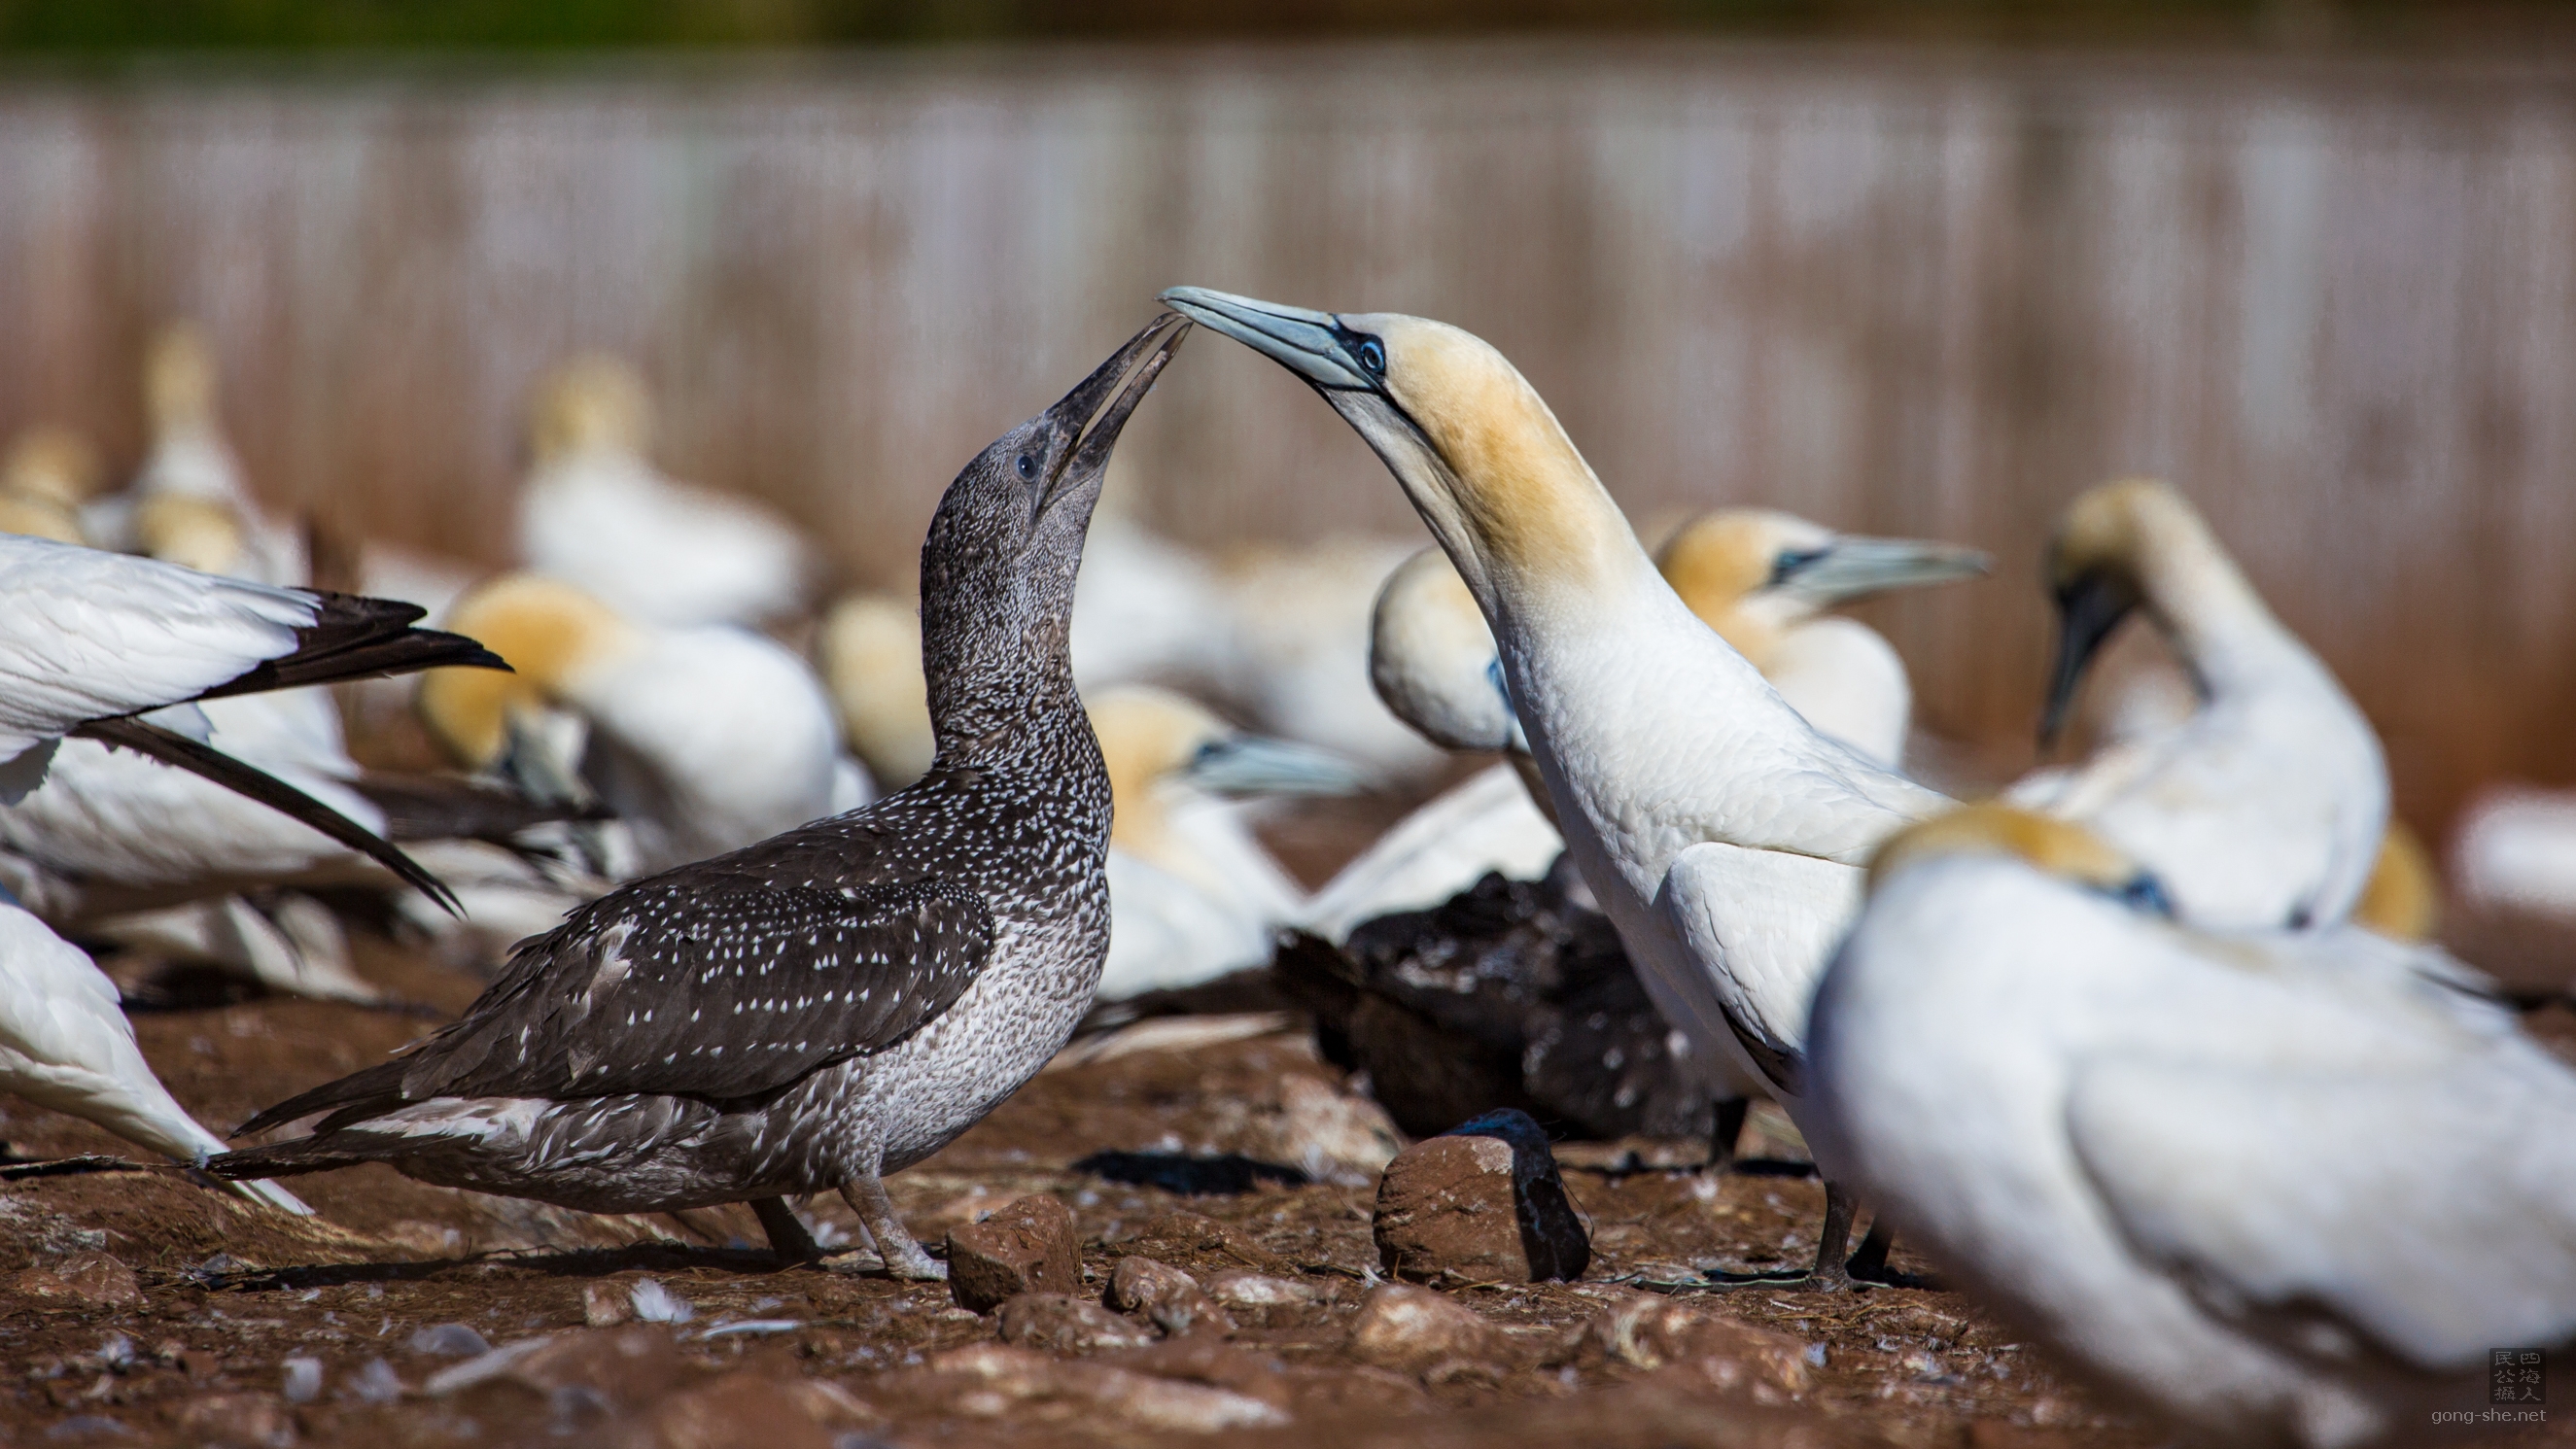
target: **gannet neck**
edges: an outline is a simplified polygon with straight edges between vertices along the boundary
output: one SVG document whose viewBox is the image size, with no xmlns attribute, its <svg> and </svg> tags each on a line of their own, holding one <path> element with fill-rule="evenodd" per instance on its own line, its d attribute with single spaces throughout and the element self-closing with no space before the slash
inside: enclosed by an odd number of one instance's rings
<svg viewBox="0 0 2576 1449">
<path fill-rule="evenodd" d="M 623 359 L 608 353 L 581 354 L 561 365 L 545 380 L 531 418 L 530 445 L 532 457 L 540 467 L 585 458 L 642 460 L 649 445 L 652 422 L 649 394 L 638 371 Z"/>
<path fill-rule="evenodd" d="M 215 363 L 202 334 L 192 324 L 180 323 L 165 328 L 153 341 L 146 360 L 144 383 L 147 410 L 155 437 L 163 442 L 183 435 L 209 433 L 215 429 Z"/>
</svg>

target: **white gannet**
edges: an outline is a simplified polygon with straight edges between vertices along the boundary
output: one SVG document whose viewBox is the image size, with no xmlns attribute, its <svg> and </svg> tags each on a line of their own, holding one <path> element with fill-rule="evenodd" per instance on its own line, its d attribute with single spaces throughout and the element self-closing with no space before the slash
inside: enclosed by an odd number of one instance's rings
<svg viewBox="0 0 2576 1449">
<path fill-rule="evenodd" d="M 537 733 L 521 727 L 524 715 L 551 707 L 573 711 L 587 723 L 587 742 L 578 768 L 631 833 L 642 870 L 659 870 L 733 850 L 835 812 L 839 733 L 824 688 L 801 659 L 765 636 L 728 625 L 654 626 L 630 620 L 568 581 L 525 572 L 487 581 L 460 599 L 445 622 L 482 639 L 518 672 L 435 670 L 422 679 L 418 706 L 433 734 L 470 768 L 490 768 Z"/>
<path fill-rule="evenodd" d="M 1086 707 L 1108 771 L 1115 807 L 1108 871 L 1113 918 L 1111 946 L 1098 993 L 1103 1000 L 1192 985 L 1269 961 L 1275 931 L 1299 918 L 1306 896 L 1254 836 L 1242 799 L 1267 795 L 1351 793 L 1368 782 L 1351 764 L 1327 752 L 1240 732 L 1188 698 L 1153 686 L 1128 685 L 1097 692 Z"/>
<path fill-rule="evenodd" d="M 268 515 L 246 484 L 240 461 L 223 434 L 217 407 L 217 371 L 211 350 L 198 328 L 182 322 L 164 328 L 147 348 L 143 388 L 151 433 L 150 450 L 132 488 L 124 494 L 91 502 L 82 513 L 87 535 L 103 543 L 200 570 L 278 585 L 301 584 L 309 574 L 302 531 Z"/>
<path fill-rule="evenodd" d="M 927 771 L 936 751 L 922 664 L 920 615 L 916 605 L 887 595 L 854 592 L 841 598 L 827 611 L 816 637 L 815 651 L 823 678 L 831 693 L 846 742 L 883 788 L 899 788 Z"/>
<path fill-rule="evenodd" d="M 2459 894 L 2474 906 L 2566 920 L 2576 919 L 2576 794 L 2523 786 L 2491 788 L 2475 798 L 2464 812 L 2454 835 L 2453 868 Z"/>
<path fill-rule="evenodd" d="M 2560 1347 L 2576 1334 L 2576 1073 L 2531 1040 L 2455 961 L 2353 928 L 2215 935 L 2176 925 L 2157 878 L 2087 829 L 2005 806 L 1975 806 L 1900 835 L 1881 851 L 1868 907 L 1822 983 L 1813 1013 L 1811 1141 L 1962 1286 L 2107 1387 L 2177 1420 L 2194 1442 L 2340 1447 L 2425 1436 L 2431 1409 L 2483 1406 L 2491 1350 Z"/>
<path fill-rule="evenodd" d="M 649 462 L 650 408 L 642 379 L 620 359 L 595 353 L 565 363 L 544 382 L 532 422 L 531 449 L 534 463 L 518 504 L 518 548 L 527 568 L 574 583 L 628 618 L 650 625 L 747 624 L 803 609 L 816 565 L 809 544 L 789 525 L 760 503 L 676 482 Z"/>
<path fill-rule="evenodd" d="M 1877 594 L 1976 577 L 1987 572 L 1991 561 L 1980 551 L 1943 543 L 1842 534 L 1791 514 L 1766 509 L 1729 508 L 1706 513 L 1675 532 L 1656 554 L 1659 569 L 1685 603 L 1747 659 L 1812 726 L 1891 771 L 1902 767 L 1913 696 L 1904 663 L 1884 637 L 1857 620 L 1824 614 L 1823 610 Z"/>
<path fill-rule="evenodd" d="M 2385 759 L 2371 726 L 2322 662 L 2275 618 L 2192 506 L 2168 484 L 2127 479 L 2090 490 L 2068 507 L 2050 547 L 2049 572 L 2060 615 L 2060 642 L 2041 733 L 2054 738 L 2089 660 L 2131 611 L 2142 611 L 2164 636 L 2198 687 L 2202 707 L 2182 726 L 2134 741 L 2057 780 L 2053 790 L 2016 789 L 2012 800 L 2089 826 L 2157 874 L 2184 920 L 2212 930 L 2337 924 L 2349 918 L 2375 866 L 2390 814 Z"/>
<path fill-rule="evenodd" d="M 1658 1006 L 1706 1059 L 1730 1062 L 1740 1090 L 1768 1090 L 1798 1119 L 1804 1109 L 1801 1057 L 1812 985 L 1860 903 L 1861 867 L 1882 838 L 1951 802 L 1814 731 L 1742 656 L 1698 619 L 1663 580 L 1617 508 L 1536 391 L 1489 344 L 1447 324 L 1393 314 L 1332 315 L 1184 287 L 1163 294 L 1171 306 L 1277 360 L 1310 383 L 1379 453 L 1473 592 L 1500 646 L 1506 685 L 1579 869 L 1612 920 Z M 1834 1282 L 1855 1204 L 1837 1189 L 1818 1251 L 1817 1277 Z M 1836 1164 L 1818 1161 L 1831 1188 Z"/>
<path fill-rule="evenodd" d="M 0 723 L 0 801 L 25 807 L 70 734 L 121 747 L 182 768 L 259 802 L 373 859 L 435 897 L 438 884 L 374 832 L 287 782 L 206 745 L 210 722 L 199 702 L 443 665 L 496 669 L 501 662 L 469 638 L 411 627 L 420 610 L 390 601 L 267 586 L 142 559 L 30 538 L 0 535 Z M 152 721 L 136 717 L 185 705 Z M 243 710 L 245 721 L 268 712 Z"/>
<path fill-rule="evenodd" d="M 113 983 L 81 952 L 16 904 L 0 902 L 0 1007 L 0 1088 L 46 1108 L 84 1119 L 124 1139 L 185 1163 L 201 1164 L 227 1144 L 192 1118 L 171 1096 L 142 1055 Z M 296 1215 L 312 1211 L 292 1194 L 271 1183 L 233 1183 L 245 1195 Z"/>
<path fill-rule="evenodd" d="M 39 426 L 25 430 L 12 440 L 5 461 L 0 461 L 0 532 L 43 538 L 71 545 L 88 542 L 80 520 L 80 509 L 96 492 L 104 473 L 98 455 L 87 439 L 65 427 Z"/>
</svg>

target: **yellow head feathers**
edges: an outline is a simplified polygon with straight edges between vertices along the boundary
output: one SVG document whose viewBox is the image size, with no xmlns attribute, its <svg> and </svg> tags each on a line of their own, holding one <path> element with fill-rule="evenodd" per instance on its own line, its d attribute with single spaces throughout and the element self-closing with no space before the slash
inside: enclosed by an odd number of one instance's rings
<svg viewBox="0 0 2576 1449">
<path fill-rule="evenodd" d="M 220 500 L 179 493 L 161 493 L 145 498 L 135 511 L 134 527 L 141 550 L 155 559 L 210 573 L 229 573 L 241 559 L 245 542 L 243 528 L 232 507 Z"/>
<path fill-rule="evenodd" d="M 557 368 L 542 384 L 531 425 L 531 451 L 539 464 L 582 452 L 610 450 L 641 454 L 649 442 L 651 414 L 648 392 L 639 373 L 624 360 L 604 352 L 580 355 Z"/>
<path fill-rule="evenodd" d="M 1113 843 L 1149 853 L 1159 840 L 1164 821 L 1154 787 L 1188 766 L 1203 746 L 1233 734 L 1230 726 L 1194 701 L 1164 688 L 1127 684 L 1102 691 L 1087 702 L 1087 709 L 1110 779 L 1114 807 Z"/>
<path fill-rule="evenodd" d="M 1447 557 L 1436 547 L 1415 554 L 1388 576 L 1373 611 L 1370 662 L 1372 683 L 1382 702 L 1409 726 L 1443 748 L 1462 750 L 1503 749 L 1511 733 L 1511 713 L 1486 674 L 1496 654 L 1495 642 L 1470 591 Z"/>
<path fill-rule="evenodd" d="M 817 638 L 817 653 L 848 742 L 882 785 L 890 788 L 919 777 L 932 766 L 936 747 L 923 672 L 921 624 L 916 608 L 903 600 L 881 595 L 854 594 L 840 600 L 826 616 Z"/>
<path fill-rule="evenodd" d="M 2105 483 L 2082 493 L 2064 512 L 2049 547 L 2047 567 L 2051 589 L 2062 590 L 2082 578 L 2108 573 L 2135 588 L 2143 585 L 2143 573 L 2154 551 L 2183 535 L 2208 536 L 2207 528 L 2194 506 L 2169 484 L 2152 478 L 2132 478 Z"/>
<path fill-rule="evenodd" d="M 437 669 L 423 674 L 417 697 L 417 709 L 433 734 L 460 760 L 476 769 L 493 763 L 507 747 L 509 713 L 561 695 L 585 670 L 613 657 L 635 641 L 638 632 L 601 602 L 572 585 L 542 575 L 508 574 L 469 590 L 450 610 L 443 626 L 479 640 L 511 665 L 514 673 L 475 669 Z"/>
<path fill-rule="evenodd" d="M 77 509 L 97 493 L 103 478 L 103 467 L 96 449 L 80 433 L 58 426 L 36 426 L 23 431 L 12 441 L 5 464 L 0 464 L 0 491 L 17 498 L 46 502 L 61 510 Z"/>
<path fill-rule="evenodd" d="M 2011 856 L 2059 879 L 2114 893 L 2129 891 L 2143 878 L 2139 865 L 2083 826 L 2000 803 L 1986 802 L 1968 805 L 1914 825 L 1888 838 L 1873 858 L 1868 871 L 1873 889 L 1908 867 L 1937 858 L 1965 855 Z"/>
</svg>

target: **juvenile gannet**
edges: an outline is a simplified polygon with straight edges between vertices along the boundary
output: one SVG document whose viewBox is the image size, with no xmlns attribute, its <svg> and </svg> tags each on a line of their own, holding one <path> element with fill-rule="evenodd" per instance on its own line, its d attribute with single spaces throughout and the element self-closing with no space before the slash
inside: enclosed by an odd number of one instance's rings
<svg viewBox="0 0 2576 1449">
<path fill-rule="evenodd" d="M 525 725 L 533 711 L 560 707 L 577 713 L 589 727 L 578 769 L 631 833 L 641 870 L 655 871 L 740 848 L 834 812 L 839 733 L 828 697 L 804 661 L 766 636 L 730 625 L 654 626 L 632 621 L 569 582 L 523 572 L 486 581 L 458 601 L 445 622 L 484 641 L 518 672 L 435 671 L 422 679 L 417 703 L 426 724 L 463 764 L 485 770 L 536 737 Z"/>
<path fill-rule="evenodd" d="M 2049 548 L 2049 572 L 2060 615 L 2060 641 L 2042 726 L 2043 738 L 2055 736 L 2090 659 L 2129 613 L 2141 610 L 2164 636 L 2198 687 L 2202 705 L 2186 724 L 2113 751 L 2057 782 L 2053 793 L 2016 789 L 2013 800 L 2087 825 L 2151 869 L 2170 891 L 2182 919 L 2210 930 L 2339 924 L 2349 917 L 2374 867 L 2389 818 L 2389 788 L 2383 754 L 2371 726 L 2322 662 L 2275 618 L 2194 508 L 2169 485 L 2130 479 L 2094 488 L 2070 505 Z"/>
<path fill-rule="evenodd" d="M 209 723 L 193 702 L 442 666 L 499 669 L 500 661 L 468 637 L 411 627 L 421 611 L 397 602 L 257 584 L 141 559 L 36 539 L 0 536 L 0 668 L 0 803 L 23 804 L 72 734 L 147 755 L 241 793 L 386 866 L 434 896 L 438 884 L 383 839 L 307 793 L 205 744 Z M 157 722 L 137 716 L 186 705 Z"/>
<path fill-rule="evenodd" d="M 1107 868 L 1113 918 L 1111 948 L 1097 993 L 1104 999 L 1193 985 L 1270 960 L 1275 931 L 1300 917 L 1306 894 L 1255 838 L 1242 801 L 1260 796 L 1351 793 L 1366 785 L 1367 777 L 1335 754 L 1239 731 L 1183 695 L 1151 686 L 1126 685 L 1095 693 L 1087 710 L 1111 781 L 1116 818 Z"/>
<path fill-rule="evenodd" d="M 936 750 L 922 668 L 920 615 L 916 605 L 885 595 L 854 593 L 839 599 L 825 616 L 816 640 L 816 653 L 849 746 L 883 787 L 895 789 L 927 771 Z"/>
<path fill-rule="evenodd" d="M 311 1136 L 213 1159 L 223 1176 L 262 1177 L 381 1160 L 416 1178 L 598 1211 L 664 1211 L 750 1200 L 783 1255 L 814 1252 L 782 1196 L 837 1188 L 858 1213 L 889 1271 L 913 1279 L 945 1276 L 898 1220 L 880 1177 L 929 1155 L 982 1117 L 1061 1049 L 1090 1003 L 1108 947 L 1109 780 L 1071 681 L 1065 632 L 1084 533 L 1111 445 L 1188 327 L 1159 316 L 1053 408 L 1005 434 L 968 465 L 944 495 L 923 550 L 924 637 L 939 756 L 923 779 L 863 810 L 621 888 L 529 943 L 465 1016 L 390 1062 L 315 1089 L 258 1115 L 245 1132 L 324 1113 Z"/>
<path fill-rule="evenodd" d="M 20 906 L 0 901 L 0 1088 L 45 1108 L 79 1117 L 112 1133 L 181 1162 L 201 1165 L 213 1154 L 226 1151 L 224 1142 L 193 1119 L 171 1096 L 142 1055 L 114 984 L 81 952 Z M 233 1184 L 235 1191 L 291 1213 L 307 1216 L 311 1209 L 282 1187 L 266 1182 Z"/>
<path fill-rule="evenodd" d="M 1911 719 L 1912 688 L 1903 661 L 1883 636 L 1857 621 L 1822 611 L 1881 593 L 1977 577 L 1989 571 L 1990 559 L 1977 550 L 1936 542 L 1840 534 L 1808 520 L 1773 510 L 1732 507 L 1705 514 L 1680 528 L 1658 551 L 1657 566 L 1682 600 L 1763 674 L 1786 701 L 1817 730 L 1890 770 L 1900 769 Z"/>
<path fill-rule="evenodd" d="M 1454 326 L 1395 314 L 1333 315 L 1180 287 L 1164 294 L 1172 306 L 1278 360 L 1312 385 L 1378 452 L 1468 584 L 1500 645 L 1506 686 L 1579 870 L 1614 923 L 1658 1006 L 1706 1060 L 1731 1062 L 1738 1091 L 1768 1090 L 1797 1118 L 1805 1110 L 1801 1062 L 1809 997 L 1831 950 L 1859 906 L 1862 864 L 1882 838 L 1950 802 L 1819 734 L 1670 589 L 1543 400 L 1496 350 Z M 1818 1276 L 1836 1277 L 1854 1204 L 1838 1191 L 1818 1251 Z M 1818 1162 L 1830 1186 L 1836 1165 Z"/>
<path fill-rule="evenodd" d="M 651 625 L 746 624 L 800 610 L 806 601 L 814 560 L 805 539 L 769 509 L 754 502 L 677 482 L 660 473 L 646 457 L 651 431 L 650 406 L 641 377 L 617 357 L 595 354 L 572 359 L 546 380 L 532 420 L 531 447 L 534 463 L 518 505 L 518 544 L 525 566 L 579 586 L 627 618 Z"/>
<path fill-rule="evenodd" d="M 1832 965 L 1813 1008 L 1809 1139 L 1959 1283 L 2114 1392 L 2160 1410 L 2198 1442 L 2340 1446 L 2425 1435 L 2431 1409 L 2482 1406 L 2492 1349 L 2562 1347 L 2576 1334 L 2576 1074 L 2529 1038 L 2448 958 L 2352 928 L 2217 935 L 2177 926 L 2159 880 L 2095 832 L 2005 806 L 1975 806 L 1895 837 L 1880 852 L 1867 911 Z"/>
</svg>

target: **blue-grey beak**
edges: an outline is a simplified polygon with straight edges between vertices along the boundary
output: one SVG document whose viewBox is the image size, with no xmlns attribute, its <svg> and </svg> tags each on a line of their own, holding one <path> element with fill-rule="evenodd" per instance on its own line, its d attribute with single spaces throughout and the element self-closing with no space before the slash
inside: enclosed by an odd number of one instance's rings
<svg viewBox="0 0 2576 1449">
<path fill-rule="evenodd" d="M 1782 563 L 1768 586 L 1823 608 L 1885 592 L 1926 586 L 1982 576 L 1990 571 L 1991 558 L 1979 550 L 1939 542 L 1845 535 L 1836 537 L 1829 547 Z"/>
<path fill-rule="evenodd" d="M 1336 390 L 1377 391 L 1379 385 L 1362 370 L 1345 340 L 1350 335 L 1332 314 L 1267 302 L 1198 287 L 1180 286 L 1164 290 L 1159 300 L 1198 323 L 1241 342 L 1298 373 L 1319 387 Z"/>
<path fill-rule="evenodd" d="M 1262 736 L 1234 735 L 1204 744 L 1181 776 L 1198 789 L 1221 796 L 1308 795 L 1336 796 L 1360 793 L 1374 782 L 1358 764 L 1329 751 Z"/>
</svg>

